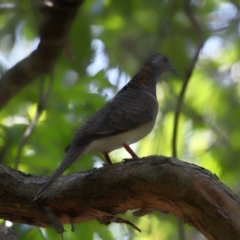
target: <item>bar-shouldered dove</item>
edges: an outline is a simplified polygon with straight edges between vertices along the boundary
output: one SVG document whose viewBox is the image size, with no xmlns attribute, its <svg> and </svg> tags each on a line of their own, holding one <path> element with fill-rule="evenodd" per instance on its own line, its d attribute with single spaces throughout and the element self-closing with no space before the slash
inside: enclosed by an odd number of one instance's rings
<svg viewBox="0 0 240 240">
<path fill-rule="evenodd" d="M 160 54 L 154 54 L 148 59 L 138 73 L 117 93 L 115 97 L 98 110 L 78 129 L 72 142 L 67 149 L 67 152 L 60 165 L 40 189 L 35 196 L 34 201 L 38 199 L 67 168 L 75 161 L 82 158 L 87 154 L 93 152 L 102 152 L 108 164 L 112 164 L 108 153 L 116 149 L 123 147 L 128 151 L 133 158 L 137 157 L 133 150 L 129 146 L 129 145 L 138 141 L 150 133 L 154 126 L 158 110 L 158 104 L 156 96 L 156 86 L 159 76 L 165 72 L 171 72 L 176 75 L 178 75 L 172 66 L 170 59 L 166 55 Z"/>
</svg>

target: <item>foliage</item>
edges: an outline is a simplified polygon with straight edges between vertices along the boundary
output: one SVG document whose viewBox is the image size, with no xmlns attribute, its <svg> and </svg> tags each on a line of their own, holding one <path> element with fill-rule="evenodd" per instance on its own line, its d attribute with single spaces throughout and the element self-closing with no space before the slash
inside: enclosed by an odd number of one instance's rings
<svg viewBox="0 0 240 240">
<path fill-rule="evenodd" d="M 42 83 L 46 91 L 52 76 L 46 76 L 37 80 L 14 97 L 0 113 L 0 154 L 3 164 L 12 167 L 17 165 L 18 169 L 27 173 L 46 175 L 51 174 L 63 157 L 65 147 L 70 143 L 76 129 L 95 111 L 114 95 L 136 72 L 144 61 L 153 53 L 160 52 L 168 55 L 179 74 L 179 79 L 167 75 L 158 87 L 158 96 L 160 108 L 155 128 L 151 134 L 134 146 L 140 156 L 155 154 L 172 155 L 172 140 L 174 113 L 183 81 L 188 78 L 189 70 L 196 52 L 204 39 L 204 44 L 189 80 L 181 109 L 181 113 L 178 125 L 177 152 L 180 159 L 202 166 L 217 174 L 220 179 L 238 194 L 239 187 L 240 121 L 239 98 L 240 97 L 239 24 L 240 8 L 236 1 L 205 1 L 201 0 L 191 1 L 160 1 L 156 0 L 132 1 L 109 0 L 101 1 L 86 0 L 80 9 L 70 32 L 68 42 L 53 72 L 54 83 L 51 93 L 47 100 L 46 108 L 42 113 L 36 126 L 23 148 L 19 164 L 16 164 L 16 157 L 23 134 L 35 115 Z M 33 50 L 39 40 L 37 35 L 39 23 L 42 17 L 38 10 L 38 1 L 6 1 L 0 4 L 0 72 L 5 71 Z M 75 233 L 70 233 L 70 227 L 66 226 L 65 239 L 77 239 L 77 235 L 84 239 L 176 239 L 177 220 L 172 216 L 157 212 L 138 219 L 127 213 L 127 218 L 143 230 L 140 234 L 125 226 L 113 224 L 107 227 L 103 226 L 96 222 L 84 223 L 75 226 Z M 39 229 L 21 224 L 14 224 L 14 228 L 22 239 L 43 239 L 46 235 L 50 240 L 56 237 L 54 230 Z M 99 154 L 92 154 L 72 165 L 65 173 L 83 171 L 100 165 L 104 162 Z M 195 230 L 186 226 L 186 239 L 205 239 Z M 118 150 L 110 154 L 115 162 L 128 157 L 126 151 Z"/>
</svg>

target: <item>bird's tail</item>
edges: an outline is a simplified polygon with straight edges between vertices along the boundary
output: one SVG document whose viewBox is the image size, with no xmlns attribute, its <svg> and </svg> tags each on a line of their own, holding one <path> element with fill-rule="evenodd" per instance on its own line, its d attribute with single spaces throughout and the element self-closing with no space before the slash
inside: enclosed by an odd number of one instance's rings
<svg viewBox="0 0 240 240">
<path fill-rule="evenodd" d="M 87 145 L 76 148 L 70 148 L 63 160 L 59 166 L 55 171 L 49 178 L 45 183 L 39 190 L 35 196 L 33 200 L 33 201 L 37 201 L 41 196 L 52 184 L 73 162 L 79 158 L 81 158 L 85 155 L 88 154 L 84 151 L 86 148 L 86 146 Z"/>
</svg>

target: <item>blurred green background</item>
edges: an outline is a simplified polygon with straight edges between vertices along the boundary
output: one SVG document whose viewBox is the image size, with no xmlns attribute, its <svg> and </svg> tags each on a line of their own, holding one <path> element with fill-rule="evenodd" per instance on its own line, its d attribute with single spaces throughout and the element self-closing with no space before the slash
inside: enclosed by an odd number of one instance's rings
<svg viewBox="0 0 240 240">
<path fill-rule="evenodd" d="M 46 76 L 33 82 L 10 101 L 0 113 L 0 154 L 3 165 L 15 167 L 24 172 L 39 175 L 50 175 L 64 156 L 64 149 L 71 141 L 75 131 L 89 116 L 115 95 L 117 91 L 127 83 L 152 53 L 165 53 L 170 57 L 180 77 L 166 75 L 157 87 L 157 92 L 160 109 L 155 127 L 151 134 L 133 146 L 139 156 L 144 156 L 158 154 L 171 156 L 174 112 L 182 85 L 187 76 L 197 50 L 203 45 L 193 70 L 181 108 L 177 142 L 178 158 L 203 167 L 218 175 L 219 178 L 237 194 L 239 193 L 240 151 L 240 15 L 240 4 L 238 0 L 226 1 L 217 0 L 207 1 L 203 0 L 183 1 L 167 0 L 163 1 L 155 0 L 85 0 L 72 26 L 67 45 L 58 61 L 53 73 L 53 87 L 46 103 L 46 107 L 38 121 L 35 129 L 22 149 L 18 164 L 17 155 L 23 134 L 35 115 L 40 93 L 40 83 L 44 81 L 44 89 L 48 88 L 50 76 Z M 39 1 L 15 0 L 7 0 L 0 3 L 0 70 L 1 74 L 35 49 L 39 41 L 38 34 L 38 27 L 42 17 L 38 10 Z M 178 239 L 178 221 L 173 215 L 155 212 L 137 219 L 128 212 L 124 217 L 136 224 L 143 232 L 139 233 L 125 225 L 111 224 L 107 227 L 95 221 L 87 223 L 76 224 L 74 234 L 70 230 L 70 226 L 65 226 L 64 240 L 80 239 L 89 240 L 109 239 L 126 240 L 130 239 L 139 240 L 155 239 L 167 240 Z M 1 220 L 3 224 L 13 227 L 20 239 L 62 239 L 53 229 L 41 229 L 26 225 L 12 223 Z M 91 154 L 71 166 L 64 174 L 101 167 L 103 161 L 101 154 Z M 194 239 L 199 240 L 205 239 L 198 231 L 188 225 L 184 225 L 186 240 Z M 129 156 L 125 150 L 118 150 L 111 153 L 112 160 L 116 163 Z"/>
</svg>

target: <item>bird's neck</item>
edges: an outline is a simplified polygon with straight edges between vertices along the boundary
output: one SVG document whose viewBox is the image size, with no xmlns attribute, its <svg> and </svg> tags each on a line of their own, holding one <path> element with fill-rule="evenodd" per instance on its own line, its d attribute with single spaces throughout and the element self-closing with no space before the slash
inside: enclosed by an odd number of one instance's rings
<svg viewBox="0 0 240 240">
<path fill-rule="evenodd" d="M 133 77 L 129 83 L 125 85 L 122 90 L 133 89 L 139 89 L 147 91 L 156 96 L 156 84 L 160 74 L 156 72 L 149 66 L 143 66 L 141 70 Z"/>
</svg>

